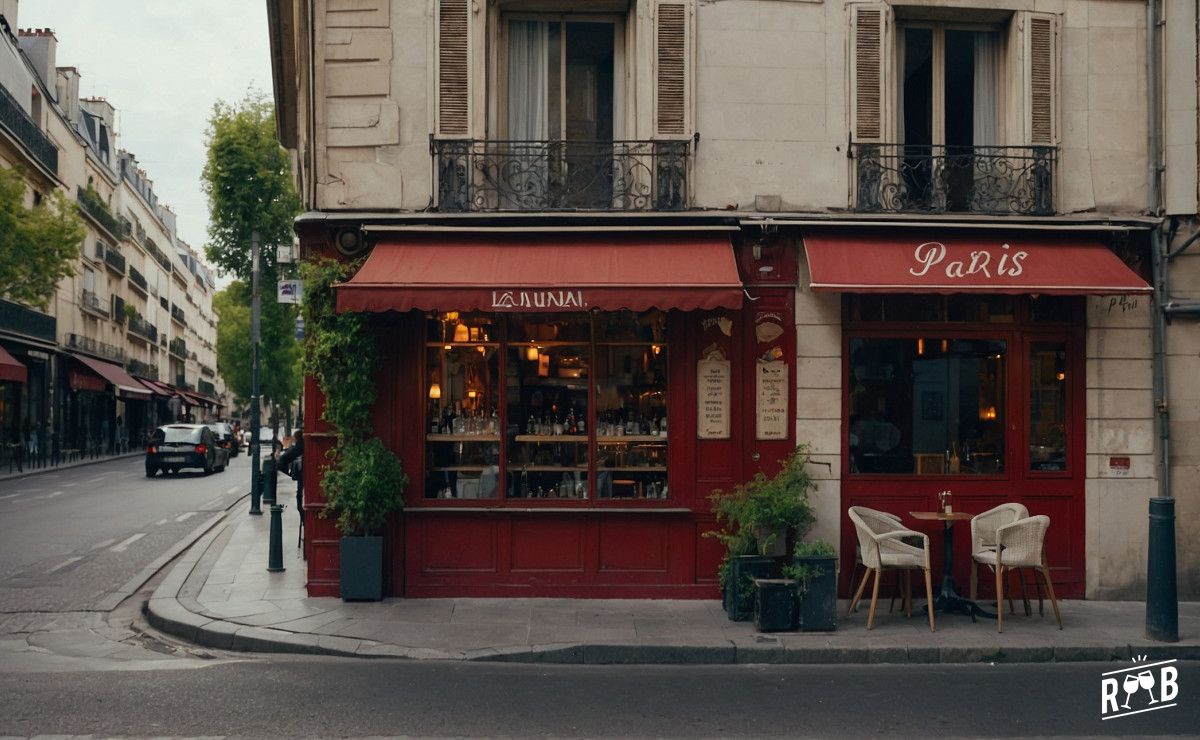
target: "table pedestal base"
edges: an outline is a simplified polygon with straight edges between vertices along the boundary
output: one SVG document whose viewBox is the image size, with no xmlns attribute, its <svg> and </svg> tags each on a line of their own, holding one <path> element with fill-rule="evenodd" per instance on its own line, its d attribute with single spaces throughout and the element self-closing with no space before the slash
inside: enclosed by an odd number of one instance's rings
<svg viewBox="0 0 1200 740">
<path fill-rule="evenodd" d="M 952 579 L 948 576 L 944 576 L 940 591 L 935 595 L 933 605 L 934 611 L 950 614 L 961 614 L 972 617 L 972 621 L 976 621 L 976 617 L 980 616 L 991 619 L 995 619 L 997 615 L 987 611 L 971 600 L 960 596 L 956 591 Z"/>
</svg>

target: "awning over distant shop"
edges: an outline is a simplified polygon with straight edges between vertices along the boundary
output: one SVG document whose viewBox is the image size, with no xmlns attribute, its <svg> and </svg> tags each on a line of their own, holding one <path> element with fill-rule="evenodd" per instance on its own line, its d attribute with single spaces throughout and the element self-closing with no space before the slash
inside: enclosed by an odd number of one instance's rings
<svg viewBox="0 0 1200 740">
<path fill-rule="evenodd" d="M 214 403 L 202 395 L 194 392 L 177 389 L 177 393 L 181 396 L 186 404 L 190 406 L 212 406 Z"/>
<path fill-rule="evenodd" d="M 689 310 L 741 307 L 743 291 L 727 232 L 622 232 L 554 233 L 522 233 L 416 234 L 380 240 L 357 275 L 337 288 L 338 311 L 445 310 L 500 312 L 553 312 L 668 309 Z"/>
<path fill-rule="evenodd" d="M 12 381 L 26 383 L 28 374 L 26 366 L 17 360 L 7 351 L 2 347 L 0 347 L 0 381 Z"/>
<path fill-rule="evenodd" d="M 170 398 L 176 395 L 175 390 L 166 384 L 136 376 L 133 377 L 150 390 L 153 395 L 162 398 Z"/>
<path fill-rule="evenodd" d="M 115 387 L 118 396 L 132 400 L 148 400 L 152 394 L 140 383 L 127 373 L 124 369 L 117 365 L 77 354 L 71 355 L 97 375 Z"/>
<path fill-rule="evenodd" d="M 813 290 L 858 293 L 943 293 L 1074 295 L 1104 295 L 1148 293 L 1153 289 L 1100 241 L 1087 235 L 1005 231 L 971 232 L 896 231 L 889 233 L 855 230 L 833 233 L 810 233 L 803 236 Z"/>
</svg>

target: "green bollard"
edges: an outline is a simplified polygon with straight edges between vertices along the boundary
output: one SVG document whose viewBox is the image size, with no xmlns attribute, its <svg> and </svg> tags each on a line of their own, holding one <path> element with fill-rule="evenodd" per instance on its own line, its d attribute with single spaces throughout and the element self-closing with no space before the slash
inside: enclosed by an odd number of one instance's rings
<svg viewBox="0 0 1200 740">
<path fill-rule="evenodd" d="M 284 571 L 282 551 L 282 514 L 284 507 L 273 503 L 270 508 L 269 547 L 269 557 L 267 571 L 272 572 L 280 572 Z"/>
<path fill-rule="evenodd" d="M 267 505 L 272 505 L 276 504 L 276 500 L 277 478 L 275 470 L 276 461 L 271 457 L 263 461 L 262 475 L 263 479 L 261 488 L 262 492 L 262 502 Z"/>
</svg>

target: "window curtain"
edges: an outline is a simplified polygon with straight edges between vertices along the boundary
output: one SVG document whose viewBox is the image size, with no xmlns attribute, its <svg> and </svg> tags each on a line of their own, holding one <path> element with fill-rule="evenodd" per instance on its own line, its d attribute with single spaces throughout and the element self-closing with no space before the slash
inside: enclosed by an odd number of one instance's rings
<svg viewBox="0 0 1200 740">
<path fill-rule="evenodd" d="M 997 139 L 998 102 L 999 86 L 999 35 L 994 32 L 980 32 L 975 34 L 974 53 L 973 135 L 972 142 L 975 146 L 994 146 L 1000 143 Z"/>
<path fill-rule="evenodd" d="M 509 22 L 508 61 L 508 139 L 525 141 L 544 140 L 548 138 L 547 93 L 548 81 L 548 25 L 546 21 L 514 21 Z"/>
</svg>

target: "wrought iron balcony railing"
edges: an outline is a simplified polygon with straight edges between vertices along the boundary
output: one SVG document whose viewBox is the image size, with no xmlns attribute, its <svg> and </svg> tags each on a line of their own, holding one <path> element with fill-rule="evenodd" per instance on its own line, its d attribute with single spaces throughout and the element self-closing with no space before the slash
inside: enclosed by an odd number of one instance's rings
<svg viewBox="0 0 1200 740">
<path fill-rule="evenodd" d="M 134 315 L 129 317 L 128 322 L 128 332 L 134 335 L 153 343 L 158 341 L 158 331 L 156 327 L 148 322 L 141 315 Z"/>
<path fill-rule="evenodd" d="M 148 294 L 148 284 L 146 279 L 136 267 L 129 265 L 128 281 L 144 295 Z"/>
<path fill-rule="evenodd" d="M 11 301 L 0 299 L 0 330 L 44 340 L 52 343 L 56 341 L 56 318 L 23 306 Z"/>
<path fill-rule="evenodd" d="M 88 337 L 73 333 L 68 333 L 66 347 L 77 350 L 119 363 L 125 363 L 125 349 Z"/>
<path fill-rule="evenodd" d="M 688 172 L 693 140 L 649 141 L 563 141 L 431 140 L 437 191 L 437 209 L 450 212 L 479 211 L 643 211 L 647 210 L 680 211 L 689 204 Z"/>
<path fill-rule="evenodd" d="M 185 341 L 181 338 L 177 338 L 169 341 L 169 353 L 181 359 L 187 359 L 188 355 Z"/>
<path fill-rule="evenodd" d="M 103 301 L 102 302 L 94 291 L 83 289 L 81 293 L 80 304 L 81 308 L 96 315 L 107 318 L 109 315 L 109 310 Z"/>
<path fill-rule="evenodd" d="M 159 371 L 157 366 L 134 359 L 129 359 L 126 365 L 126 369 L 130 374 L 151 380 L 158 380 Z"/>
<path fill-rule="evenodd" d="M 127 318 L 126 307 L 126 303 L 124 299 L 118 295 L 112 295 L 112 318 L 119 324 L 123 324 Z"/>
<path fill-rule="evenodd" d="M 112 246 L 108 246 L 105 251 L 104 258 L 105 264 L 111 269 L 118 274 L 124 276 L 126 272 L 126 258 Z"/>
<path fill-rule="evenodd" d="M 201 379 L 197 381 L 196 387 L 198 392 L 211 396 L 215 396 L 215 385 L 212 383 Z"/>
<path fill-rule="evenodd" d="M 58 150 L 54 143 L 42 132 L 37 124 L 21 107 L 4 86 L 0 84 L 0 124 L 6 129 L 22 144 L 29 150 L 33 157 L 53 173 L 57 174 Z"/>
<path fill-rule="evenodd" d="M 1050 215 L 1054 213 L 1053 190 L 1057 150 L 1049 146 L 947 146 L 853 143 L 850 154 L 855 161 L 855 210 L 868 212 L 963 213 L 998 215 Z"/>
<path fill-rule="evenodd" d="M 183 309 L 173 303 L 171 305 L 170 312 L 171 318 L 179 324 L 186 327 L 186 318 Z"/>
<path fill-rule="evenodd" d="M 115 239 L 119 239 L 122 234 L 122 227 L 120 222 L 112 213 L 109 208 L 101 199 L 96 191 L 77 186 L 77 199 L 81 209 L 90 217 L 99 224 Z"/>
<path fill-rule="evenodd" d="M 205 364 L 201 363 L 199 366 L 199 370 L 201 374 L 207 377 L 215 377 L 215 370 L 211 367 Z"/>
</svg>

